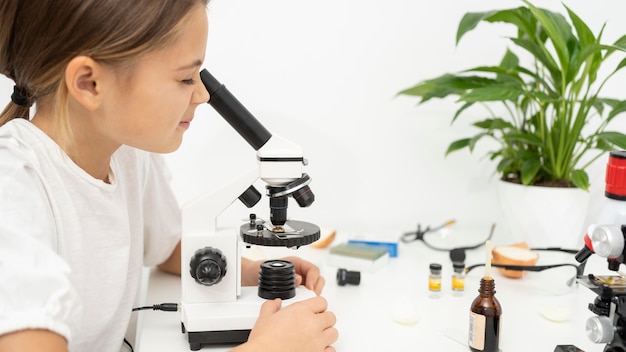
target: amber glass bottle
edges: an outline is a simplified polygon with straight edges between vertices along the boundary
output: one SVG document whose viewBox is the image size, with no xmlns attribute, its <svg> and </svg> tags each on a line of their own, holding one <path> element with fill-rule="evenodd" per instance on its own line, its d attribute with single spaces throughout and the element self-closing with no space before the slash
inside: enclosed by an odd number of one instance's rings
<svg viewBox="0 0 626 352">
<path fill-rule="evenodd" d="M 474 300 L 471 306 L 469 328 L 469 336 L 468 341 L 471 351 L 480 352 L 498 352 L 499 347 L 500 327 L 500 320 L 502 312 L 501 306 L 495 295 L 495 283 L 492 277 L 486 276 L 482 278 L 480 283 L 479 294 Z"/>
</svg>

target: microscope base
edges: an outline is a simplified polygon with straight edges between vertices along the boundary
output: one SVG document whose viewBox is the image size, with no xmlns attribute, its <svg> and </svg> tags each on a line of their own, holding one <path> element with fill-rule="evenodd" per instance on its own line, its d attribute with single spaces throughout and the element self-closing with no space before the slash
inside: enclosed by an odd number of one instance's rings
<svg viewBox="0 0 626 352">
<path fill-rule="evenodd" d="M 187 332 L 183 323 L 181 322 L 182 332 L 188 334 L 188 341 L 190 346 L 190 350 L 195 351 L 200 350 L 203 346 L 208 345 L 222 344 L 227 345 L 237 345 L 247 341 L 249 335 L 251 330 L 212 331 L 198 332 Z"/>
<path fill-rule="evenodd" d="M 230 344 L 237 345 L 247 341 L 250 332 L 258 316 L 261 306 L 266 300 L 258 296 L 258 287 L 242 287 L 240 297 L 234 302 L 190 303 L 182 303 L 182 320 L 181 325 L 183 334 L 187 334 L 191 350 L 196 351 L 205 346 L 220 344 Z M 315 293 L 301 286 L 296 288 L 296 297 L 282 301 L 283 308 L 293 303 L 313 297 Z"/>
</svg>

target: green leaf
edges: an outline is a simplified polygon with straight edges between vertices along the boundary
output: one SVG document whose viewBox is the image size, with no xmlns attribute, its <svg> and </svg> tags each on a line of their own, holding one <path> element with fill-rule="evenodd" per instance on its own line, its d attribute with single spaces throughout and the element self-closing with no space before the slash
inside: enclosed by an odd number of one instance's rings
<svg viewBox="0 0 626 352">
<path fill-rule="evenodd" d="M 468 108 L 472 106 L 475 103 L 467 103 L 465 104 L 455 112 L 454 116 L 453 117 L 452 122 L 453 124 L 460 115 L 460 114 Z"/>
<path fill-rule="evenodd" d="M 617 115 L 626 111 L 626 100 L 623 100 L 613 107 L 613 108 L 609 114 L 608 113 L 607 120 L 609 121 L 613 119 Z"/>
<path fill-rule="evenodd" d="M 623 68 L 625 65 L 626 67 L 626 58 L 624 59 L 622 59 L 616 68 L 614 72 L 616 72 Z"/>
<path fill-rule="evenodd" d="M 544 147 L 544 141 L 536 135 L 524 133 L 511 133 L 504 136 L 508 143 L 515 142 L 521 142 L 530 145 L 538 147 Z"/>
<path fill-rule="evenodd" d="M 446 156 L 453 152 L 464 148 L 469 146 L 470 140 L 470 138 L 465 138 L 463 139 L 457 140 L 451 143 L 445 153 L 445 157 Z"/>
<path fill-rule="evenodd" d="M 626 135 L 622 133 L 618 132 L 605 131 L 597 134 L 597 138 L 606 142 L 612 145 L 614 145 L 621 149 L 626 150 Z"/>
<path fill-rule="evenodd" d="M 566 9 L 574 27 L 578 35 L 578 38 L 581 44 L 581 47 L 585 47 L 592 44 L 596 43 L 596 37 L 583 20 L 575 13 L 568 7 L 565 4 L 564 6 Z"/>
<path fill-rule="evenodd" d="M 560 90 L 558 88 L 561 84 L 561 80 L 562 72 L 559 67 L 557 62 L 544 47 L 542 43 L 526 38 L 511 38 L 511 41 L 518 46 L 526 50 L 530 55 L 541 63 L 550 74 L 552 79 L 552 83 L 555 87 L 556 90 Z"/>
<path fill-rule="evenodd" d="M 580 84 L 590 84 L 595 82 L 598 70 L 601 66 L 601 64 L 604 60 L 602 56 L 602 51 L 605 47 L 601 45 L 595 43 L 591 43 L 582 47 L 582 50 L 578 54 L 576 60 L 576 67 L 579 68 L 581 63 L 586 62 L 587 64 L 587 71 L 586 76 L 588 76 L 588 82 L 584 82 L 584 75 L 580 80 Z"/>
<path fill-rule="evenodd" d="M 457 46 L 463 36 L 469 31 L 475 28 L 478 24 L 481 21 L 495 13 L 497 11 L 489 11 L 491 12 L 469 13 L 465 14 L 462 18 L 457 29 L 456 42 Z"/>
<path fill-rule="evenodd" d="M 483 137 L 489 135 L 488 133 L 481 133 L 476 135 L 469 140 L 468 147 L 471 153 L 474 149 L 477 142 Z"/>
<path fill-rule="evenodd" d="M 501 61 L 499 66 L 505 69 L 514 69 L 519 66 L 519 58 L 512 51 L 507 48 L 506 52 L 502 60 Z"/>
<path fill-rule="evenodd" d="M 490 130 L 496 130 L 515 129 L 515 126 L 509 122 L 501 118 L 489 118 L 491 119 L 486 119 L 482 121 L 476 122 L 473 125 L 480 128 Z"/>
<path fill-rule="evenodd" d="M 613 45 L 616 46 L 624 48 L 626 48 L 626 34 L 624 35 L 623 35 L 614 42 Z"/>
<path fill-rule="evenodd" d="M 506 83 L 508 84 L 493 84 L 486 87 L 476 88 L 461 95 L 459 99 L 460 101 L 471 102 L 485 102 L 492 101 L 515 100 L 520 96 L 525 94 L 525 91 L 518 86 Z"/>
<path fill-rule="evenodd" d="M 422 100 L 418 103 L 423 103 L 433 98 L 443 98 L 452 95 L 460 95 L 468 90 L 493 84 L 494 80 L 483 77 L 475 76 L 459 76 L 451 74 L 445 74 L 436 78 L 423 81 L 414 86 L 401 91 L 397 94 L 422 97 Z"/>
<path fill-rule="evenodd" d="M 566 9 L 578 36 L 578 40 L 581 50 L 579 57 L 573 57 L 571 62 L 574 63 L 570 69 L 570 75 L 568 75 L 568 80 L 572 80 L 579 70 L 583 62 L 586 62 L 587 66 L 586 68 L 587 72 L 586 74 L 589 79 L 589 83 L 593 83 L 596 79 L 598 69 L 600 68 L 600 64 L 603 60 L 601 51 L 598 47 L 596 37 L 582 19 L 568 7 L 564 5 Z"/>
<path fill-rule="evenodd" d="M 596 142 L 594 148 L 599 150 L 606 151 L 612 151 L 614 148 L 612 144 L 605 141 L 606 140 L 600 139 L 596 139 L 595 142 Z"/>
<path fill-rule="evenodd" d="M 578 41 L 573 35 L 569 24 L 563 15 L 547 10 L 538 8 L 525 0 L 524 1 L 530 10 L 547 34 L 559 59 L 562 71 L 568 72 L 571 54 L 569 46 L 571 41 Z"/>
<path fill-rule="evenodd" d="M 523 184 L 526 185 L 532 184 L 541 166 L 540 160 L 535 159 L 531 159 L 526 161 L 522 164 L 521 173 L 521 179 Z"/>
<path fill-rule="evenodd" d="M 510 170 L 515 163 L 515 159 L 513 158 L 502 158 L 500 162 L 498 163 L 497 167 L 497 171 L 503 174 Z"/>
<path fill-rule="evenodd" d="M 574 170 L 571 174 L 571 179 L 574 185 L 577 187 L 586 191 L 589 191 L 589 185 L 590 187 L 588 174 L 583 170 Z"/>
<path fill-rule="evenodd" d="M 507 9 L 498 11 L 494 11 L 492 15 L 485 17 L 485 20 L 492 23 L 499 22 L 509 23 L 518 29 L 518 37 L 527 36 L 525 37 L 534 38 L 537 34 L 537 22 L 533 17 L 529 9 L 525 7 L 517 7 L 519 8 Z"/>
</svg>

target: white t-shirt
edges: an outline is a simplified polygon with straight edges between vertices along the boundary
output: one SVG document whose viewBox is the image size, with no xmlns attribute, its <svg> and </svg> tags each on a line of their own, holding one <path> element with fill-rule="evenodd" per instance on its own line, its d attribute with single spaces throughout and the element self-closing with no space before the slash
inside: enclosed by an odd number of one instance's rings
<svg viewBox="0 0 626 352">
<path fill-rule="evenodd" d="M 168 258 L 180 238 L 181 227 L 180 209 L 168 184 L 163 161 L 158 155 L 123 146 L 112 157 L 108 184 L 92 177 L 70 160 L 57 144 L 30 122 L 23 119 L 15 119 L 0 127 L 0 335 L 18 330 L 36 328 L 48 329 L 65 337 L 69 342 L 70 351 L 119 351 L 129 322 L 141 280 L 142 266 L 158 264 Z"/>
</svg>

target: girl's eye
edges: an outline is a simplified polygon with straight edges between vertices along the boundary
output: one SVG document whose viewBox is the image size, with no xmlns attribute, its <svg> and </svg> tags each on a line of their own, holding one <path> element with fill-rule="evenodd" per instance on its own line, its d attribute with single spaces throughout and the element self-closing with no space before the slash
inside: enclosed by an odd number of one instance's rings
<svg viewBox="0 0 626 352">
<path fill-rule="evenodd" d="M 184 79 L 186 80 L 182 80 L 182 83 L 187 85 L 191 85 L 195 84 L 195 80 L 193 79 Z"/>
</svg>

